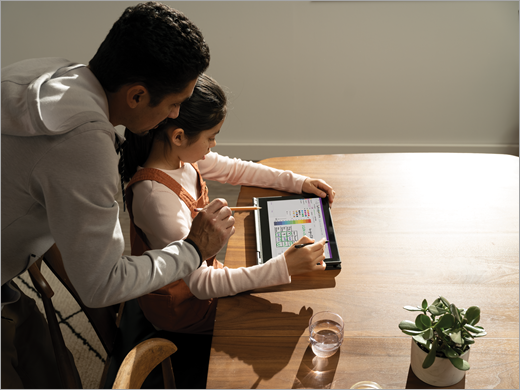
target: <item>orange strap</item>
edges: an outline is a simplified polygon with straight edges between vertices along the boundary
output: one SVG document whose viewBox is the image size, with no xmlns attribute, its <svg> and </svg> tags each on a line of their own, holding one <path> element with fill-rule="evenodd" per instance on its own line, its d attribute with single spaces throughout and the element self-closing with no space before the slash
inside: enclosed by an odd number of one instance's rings
<svg viewBox="0 0 520 390">
<path fill-rule="evenodd" d="M 201 333 L 212 333 L 216 304 L 216 300 L 198 300 L 191 292 L 183 279 L 173 282 L 149 294 L 137 299 L 147 319 L 161 329 L 174 332 Z M 132 185 L 142 180 L 154 180 L 164 185 L 177 194 L 190 210 L 194 219 L 196 215 L 195 208 L 205 206 L 209 201 L 207 187 L 196 165 L 192 164 L 197 172 L 199 179 L 198 183 L 201 196 L 196 200 L 176 181 L 172 177 L 160 170 L 152 168 L 144 168 L 140 170 L 133 176 L 126 189 L 126 196 L 127 206 L 130 217 L 130 228 L 132 255 L 141 255 L 146 251 L 151 249 L 144 233 L 134 224 L 132 206 L 133 194 Z M 207 260 L 208 266 L 213 266 L 217 268 L 223 268 L 222 264 L 215 257 Z"/>
<path fill-rule="evenodd" d="M 195 200 L 179 183 L 166 173 L 158 169 L 152 168 L 145 168 L 138 170 L 127 186 L 126 195 L 128 198 L 128 192 L 130 187 L 137 182 L 145 180 L 152 180 L 160 183 L 164 185 L 174 192 L 186 205 L 192 213 L 192 218 L 195 218 L 197 213 L 193 210 L 199 207 L 203 207 L 209 203 L 208 191 L 205 183 L 196 164 L 191 164 L 197 173 L 198 179 L 198 189 L 200 193 L 199 199 Z M 127 206 L 130 210 L 131 205 L 131 201 L 127 199 Z"/>
</svg>

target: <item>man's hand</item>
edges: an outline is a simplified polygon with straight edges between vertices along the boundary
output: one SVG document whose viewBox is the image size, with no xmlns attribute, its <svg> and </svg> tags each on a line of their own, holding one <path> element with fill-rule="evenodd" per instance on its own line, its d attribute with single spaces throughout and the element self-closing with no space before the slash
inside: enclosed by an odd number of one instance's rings
<svg viewBox="0 0 520 390">
<path fill-rule="evenodd" d="M 216 199 L 210 203 L 194 218 L 190 232 L 187 237 L 196 244 L 202 256 L 202 260 L 206 260 L 219 252 L 235 231 L 234 223 L 235 223 L 231 210 L 227 206 L 227 201 L 223 199 Z"/>
</svg>

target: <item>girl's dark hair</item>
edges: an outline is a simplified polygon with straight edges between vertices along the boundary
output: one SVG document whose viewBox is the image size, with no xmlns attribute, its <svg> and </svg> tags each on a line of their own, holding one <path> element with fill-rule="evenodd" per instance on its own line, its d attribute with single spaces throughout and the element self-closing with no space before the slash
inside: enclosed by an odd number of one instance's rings
<svg viewBox="0 0 520 390">
<path fill-rule="evenodd" d="M 182 13 L 164 4 L 156 2 L 146 2 L 127 8 L 122 15 L 115 23 L 89 64 L 90 68 L 105 90 L 115 92 L 125 85 L 133 83 L 141 83 L 148 89 L 151 98 L 150 103 L 152 107 L 158 105 L 166 95 L 180 92 L 193 80 L 203 73 L 209 65 L 210 58 L 209 49 L 199 29 Z"/>
<path fill-rule="evenodd" d="M 149 156 L 154 139 L 170 144 L 167 132 L 169 128 L 182 128 L 190 144 L 197 141 L 202 131 L 208 130 L 216 126 L 225 118 L 227 111 L 227 99 L 225 93 L 218 83 L 211 77 L 203 74 L 198 79 L 191 97 L 181 105 L 178 118 L 173 119 L 169 118 L 157 128 L 144 135 L 136 135 L 126 128 L 125 133 L 126 143 L 123 152 L 123 158 L 120 162 L 120 171 L 124 181 L 129 182 L 139 166 L 143 166 Z"/>
</svg>

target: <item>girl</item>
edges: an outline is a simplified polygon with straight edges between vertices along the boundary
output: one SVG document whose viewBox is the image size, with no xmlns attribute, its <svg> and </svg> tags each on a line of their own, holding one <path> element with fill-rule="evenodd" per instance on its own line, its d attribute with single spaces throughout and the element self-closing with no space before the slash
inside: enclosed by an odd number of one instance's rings
<svg viewBox="0 0 520 390">
<path fill-rule="evenodd" d="M 331 203 L 335 194 L 332 188 L 322 180 L 309 178 L 286 171 L 277 170 L 260 164 L 222 156 L 210 151 L 216 144 L 215 137 L 220 132 L 226 116 L 226 96 L 220 86 L 210 76 L 202 75 L 198 80 L 191 98 L 182 105 L 179 116 L 164 123 L 144 136 L 138 136 L 126 130 L 127 145 L 124 152 L 124 180 L 129 182 L 126 191 L 126 200 L 131 222 L 132 254 L 142 254 L 145 250 L 161 248 L 173 241 L 185 238 L 189 232 L 193 219 L 196 215 L 195 208 L 204 207 L 208 202 L 207 188 L 203 178 L 236 185 L 268 187 L 295 193 L 307 192 L 323 197 L 328 194 Z M 198 269 L 183 280 L 177 281 L 139 299 L 139 303 L 145 315 L 156 328 L 173 332 L 204 334 L 212 334 L 217 298 L 257 288 L 290 283 L 291 275 L 325 269 L 322 241 L 297 250 L 292 246 L 283 254 L 261 265 L 230 270 L 215 259 L 208 260 Z M 304 237 L 299 242 L 312 242 L 310 238 Z"/>
</svg>

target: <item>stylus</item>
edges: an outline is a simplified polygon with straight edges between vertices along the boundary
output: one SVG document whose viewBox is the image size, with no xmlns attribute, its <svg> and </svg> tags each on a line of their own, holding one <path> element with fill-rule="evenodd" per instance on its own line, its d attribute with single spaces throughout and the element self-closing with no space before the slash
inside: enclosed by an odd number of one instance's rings
<svg viewBox="0 0 520 390">
<path fill-rule="evenodd" d="M 295 245 L 295 248 L 300 248 L 304 247 L 308 245 L 315 244 L 313 243 L 306 243 L 304 244 L 299 244 Z M 324 242 L 326 243 L 325 244 L 329 242 L 328 240 Z"/>
<path fill-rule="evenodd" d="M 251 206 L 245 206 L 241 207 L 230 207 L 231 211 L 250 211 L 257 210 L 261 209 L 261 207 Z M 203 208 L 195 208 L 194 211 L 199 212 L 203 210 Z"/>
</svg>

